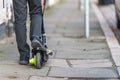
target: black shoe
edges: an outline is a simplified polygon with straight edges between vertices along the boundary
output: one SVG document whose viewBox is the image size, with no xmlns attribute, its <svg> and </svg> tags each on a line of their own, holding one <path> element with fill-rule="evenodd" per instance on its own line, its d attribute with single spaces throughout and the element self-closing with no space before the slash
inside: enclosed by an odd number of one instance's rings
<svg viewBox="0 0 120 80">
<path fill-rule="evenodd" d="M 29 63 L 29 58 L 21 58 L 20 56 L 20 59 L 19 64 L 22 65 L 28 65 Z"/>
<path fill-rule="evenodd" d="M 33 39 L 31 43 L 32 48 L 36 48 L 39 47 L 43 49 L 43 50 L 47 50 L 46 49 L 42 44 L 41 42 L 36 39 Z"/>
</svg>

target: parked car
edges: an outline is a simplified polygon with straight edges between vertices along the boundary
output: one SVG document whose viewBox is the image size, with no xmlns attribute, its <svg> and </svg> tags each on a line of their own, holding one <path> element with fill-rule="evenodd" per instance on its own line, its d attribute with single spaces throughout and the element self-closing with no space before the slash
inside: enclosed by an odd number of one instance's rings
<svg viewBox="0 0 120 80">
<path fill-rule="evenodd" d="M 118 29 L 120 29 L 120 0 L 115 0 L 115 9 L 116 13 L 117 25 Z"/>
</svg>

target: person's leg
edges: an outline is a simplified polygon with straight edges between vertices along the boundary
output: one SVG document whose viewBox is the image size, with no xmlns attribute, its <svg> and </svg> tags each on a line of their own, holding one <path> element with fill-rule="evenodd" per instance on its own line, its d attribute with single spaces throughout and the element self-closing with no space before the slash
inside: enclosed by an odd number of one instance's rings
<svg viewBox="0 0 120 80">
<path fill-rule="evenodd" d="M 20 62 L 20 64 L 26 64 L 28 63 L 24 61 L 29 61 L 28 60 L 29 58 L 30 49 L 29 46 L 26 41 L 26 24 L 27 10 L 27 0 L 13 0 L 14 13 L 15 17 L 15 24 L 14 22 L 15 29 L 16 39 L 18 48 L 20 55 L 20 61 L 23 61 L 23 62 Z"/>
<path fill-rule="evenodd" d="M 28 0 L 29 6 L 29 10 L 31 23 L 30 28 L 30 39 L 32 42 L 32 38 L 35 36 L 41 37 L 41 33 L 42 21 L 42 8 L 40 4 L 40 1 L 42 0 Z"/>
<path fill-rule="evenodd" d="M 42 43 L 41 39 L 42 35 L 42 21 L 43 17 L 42 12 L 41 0 L 28 0 L 29 6 L 30 18 L 31 22 L 30 29 L 30 39 L 32 42 L 32 44 L 31 44 L 33 48 L 40 47 L 44 48 L 43 47 L 41 41 Z"/>
</svg>

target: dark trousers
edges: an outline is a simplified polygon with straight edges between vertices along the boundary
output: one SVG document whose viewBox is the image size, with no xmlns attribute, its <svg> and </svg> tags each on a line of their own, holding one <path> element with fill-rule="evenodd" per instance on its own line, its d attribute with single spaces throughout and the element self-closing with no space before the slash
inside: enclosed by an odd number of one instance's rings
<svg viewBox="0 0 120 80">
<path fill-rule="evenodd" d="M 29 6 L 30 22 L 31 20 L 30 27 L 30 38 L 32 41 L 32 36 L 36 35 L 37 36 L 41 37 L 43 32 L 44 32 L 43 21 L 43 16 L 42 11 L 41 0 L 13 0 L 14 13 L 15 19 L 14 25 L 15 27 L 15 31 L 17 44 L 20 55 L 20 56 L 29 57 L 30 50 L 29 46 L 26 41 L 27 36 L 26 35 L 26 29 L 27 31 L 26 26 L 27 10 L 27 2 Z"/>
</svg>

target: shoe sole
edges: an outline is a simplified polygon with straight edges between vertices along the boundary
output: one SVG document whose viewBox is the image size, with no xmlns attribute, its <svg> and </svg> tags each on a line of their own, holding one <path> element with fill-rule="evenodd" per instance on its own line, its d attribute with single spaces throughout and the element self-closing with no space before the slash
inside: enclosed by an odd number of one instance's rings
<svg viewBox="0 0 120 80">
<path fill-rule="evenodd" d="M 28 65 L 30 63 L 26 61 L 20 61 L 19 64 L 22 65 Z"/>
<path fill-rule="evenodd" d="M 42 45 L 38 40 L 33 40 L 31 44 L 32 48 L 34 48 L 41 47 L 44 51 L 45 49 Z"/>
</svg>

